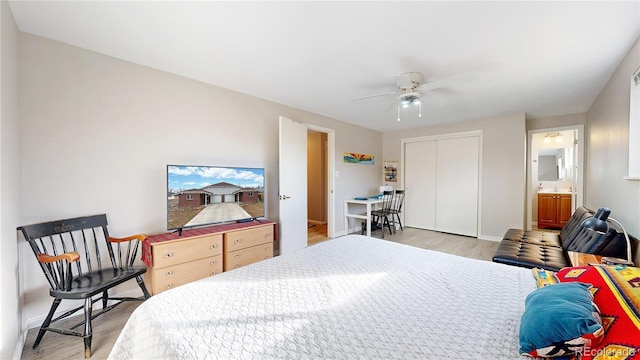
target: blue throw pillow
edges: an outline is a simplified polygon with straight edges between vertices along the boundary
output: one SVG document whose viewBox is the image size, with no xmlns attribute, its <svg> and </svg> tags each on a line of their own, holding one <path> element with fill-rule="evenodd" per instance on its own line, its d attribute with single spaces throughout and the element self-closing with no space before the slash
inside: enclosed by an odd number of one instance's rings
<svg viewBox="0 0 640 360">
<path fill-rule="evenodd" d="M 525 310 L 521 318 L 520 331 L 520 354 L 535 357 L 560 357 L 580 352 L 586 347 L 594 347 L 602 340 L 604 333 L 598 309 L 593 302 L 593 296 L 589 289 L 591 285 L 578 282 L 556 284 L 537 289 L 528 295 L 525 301 Z"/>
</svg>

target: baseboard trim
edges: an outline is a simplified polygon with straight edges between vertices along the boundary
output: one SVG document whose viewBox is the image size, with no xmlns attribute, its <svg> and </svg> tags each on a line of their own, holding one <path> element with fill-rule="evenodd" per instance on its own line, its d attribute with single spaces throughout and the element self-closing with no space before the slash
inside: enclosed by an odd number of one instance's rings
<svg viewBox="0 0 640 360">
<path fill-rule="evenodd" d="M 327 223 L 326 221 L 314 220 L 309 219 L 306 221 L 310 224 L 319 225 L 323 225 Z"/>
<path fill-rule="evenodd" d="M 502 237 L 490 235 L 480 235 L 479 234 L 478 239 L 483 240 L 485 240 L 497 242 L 501 242 L 503 239 Z"/>
<path fill-rule="evenodd" d="M 15 347 L 12 359 L 15 360 L 19 360 L 21 359 L 25 344 L 26 341 L 27 331 L 25 328 L 19 335 L 17 340 L 16 347 Z"/>
</svg>

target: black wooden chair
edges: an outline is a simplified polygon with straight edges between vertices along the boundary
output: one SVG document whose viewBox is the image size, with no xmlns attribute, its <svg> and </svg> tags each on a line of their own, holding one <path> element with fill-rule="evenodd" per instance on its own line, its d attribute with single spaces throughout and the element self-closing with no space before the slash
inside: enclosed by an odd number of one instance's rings
<svg viewBox="0 0 640 360">
<path fill-rule="evenodd" d="M 392 222 L 395 226 L 396 219 L 401 229 L 403 232 L 403 227 L 401 222 L 400 215 L 401 213 L 405 195 L 405 190 L 395 190 L 395 194 L 393 202 L 391 212 L 392 218 Z"/>
<path fill-rule="evenodd" d="M 381 208 L 377 210 L 373 210 L 371 213 L 373 223 L 380 224 L 382 238 L 384 238 L 384 229 L 386 225 L 391 235 L 393 234 L 391 226 L 392 216 L 392 212 L 394 201 L 394 191 L 383 191 Z M 394 228 L 395 231 L 395 225 Z"/>
<path fill-rule="evenodd" d="M 78 336 L 84 338 L 85 358 L 91 357 L 92 326 L 91 320 L 108 311 L 125 301 L 143 301 L 150 297 L 142 277 L 146 270 L 145 266 L 133 267 L 140 243 L 145 239 L 145 235 L 136 235 L 124 238 L 113 238 L 108 235 L 106 214 L 98 215 L 54 221 L 18 227 L 29 243 L 51 287 L 49 293 L 54 299 L 50 311 L 41 326 L 33 347 L 37 348 L 46 331 L 52 331 L 60 334 Z M 108 290 L 131 279 L 136 279 L 144 296 L 139 298 L 125 297 L 109 297 Z M 49 326 L 75 313 L 84 308 L 84 320 L 68 328 L 56 328 Z M 63 299 L 84 300 L 84 305 L 70 310 L 54 318 L 54 314 Z M 102 310 L 92 315 L 93 303 L 102 300 Z M 72 330 L 84 324 L 84 333 Z M 101 249 L 107 251 L 108 260 L 102 258 Z M 109 305 L 108 301 L 117 301 Z M 103 261 L 108 263 L 103 267 Z"/>
</svg>

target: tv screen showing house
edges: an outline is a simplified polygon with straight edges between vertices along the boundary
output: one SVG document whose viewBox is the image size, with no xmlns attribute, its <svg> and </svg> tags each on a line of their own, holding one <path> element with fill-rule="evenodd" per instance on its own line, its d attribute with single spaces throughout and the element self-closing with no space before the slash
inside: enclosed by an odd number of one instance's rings
<svg viewBox="0 0 640 360">
<path fill-rule="evenodd" d="M 212 166 L 167 165 L 167 229 L 169 230 L 264 217 L 265 213 L 264 192 L 264 168 L 226 167 Z"/>
</svg>

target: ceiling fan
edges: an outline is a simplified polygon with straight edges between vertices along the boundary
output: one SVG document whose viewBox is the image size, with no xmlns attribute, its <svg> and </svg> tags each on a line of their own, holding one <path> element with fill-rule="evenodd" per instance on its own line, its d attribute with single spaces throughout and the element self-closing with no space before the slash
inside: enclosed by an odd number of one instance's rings
<svg viewBox="0 0 640 360">
<path fill-rule="evenodd" d="M 395 77 L 398 90 L 382 93 L 353 98 L 351 100 L 357 100 L 392 95 L 397 95 L 392 104 L 397 103 L 398 116 L 397 120 L 400 121 L 400 109 L 415 105 L 419 105 L 419 117 L 421 117 L 422 102 L 421 95 L 428 91 L 446 86 L 459 81 L 469 76 L 461 75 L 423 84 L 423 75 L 419 72 L 407 72 Z"/>
</svg>

